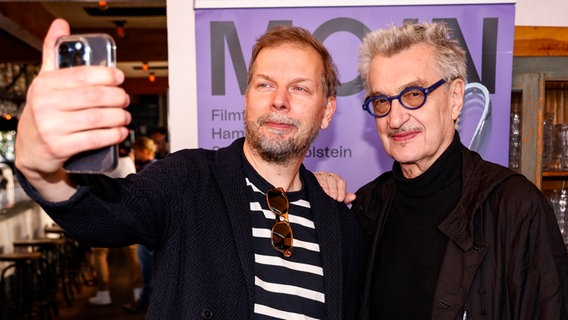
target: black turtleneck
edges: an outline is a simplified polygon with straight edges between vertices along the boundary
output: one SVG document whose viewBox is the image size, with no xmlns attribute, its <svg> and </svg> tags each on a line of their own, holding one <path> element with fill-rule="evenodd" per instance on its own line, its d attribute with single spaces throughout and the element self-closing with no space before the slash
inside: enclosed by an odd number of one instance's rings
<svg viewBox="0 0 568 320">
<path fill-rule="evenodd" d="M 393 164 L 393 175 L 396 185 L 396 191 L 393 205 L 391 209 L 377 250 L 371 289 L 371 319 L 431 319 L 432 304 L 437 278 L 447 241 L 447 237 L 439 231 L 437 227 L 455 206 L 459 200 L 461 188 L 461 157 L 459 137 L 456 132 L 453 142 L 435 163 L 423 174 L 413 179 L 407 179 L 403 176 L 399 162 Z"/>
</svg>

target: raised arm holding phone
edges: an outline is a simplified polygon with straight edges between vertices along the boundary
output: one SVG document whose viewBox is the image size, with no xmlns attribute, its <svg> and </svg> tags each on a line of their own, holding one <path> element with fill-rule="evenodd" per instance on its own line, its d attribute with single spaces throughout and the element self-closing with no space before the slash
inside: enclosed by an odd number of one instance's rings
<svg viewBox="0 0 568 320">
<path fill-rule="evenodd" d="M 40 72 L 29 88 L 26 105 L 19 121 L 16 142 L 16 166 L 45 200 L 60 201 L 68 199 L 76 190 L 76 185 L 63 168 L 63 164 L 73 155 L 84 151 L 96 149 L 120 143 L 128 136 L 129 131 L 126 127 L 131 120 L 131 116 L 125 109 L 129 104 L 129 96 L 124 90 L 118 87 L 124 80 L 124 75 L 119 69 L 104 67 L 80 67 L 57 70 L 55 45 L 58 38 L 70 34 L 69 26 L 64 20 L 55 20 L 46 37 L 43 48 L 43 62 Z"/>
</svg>

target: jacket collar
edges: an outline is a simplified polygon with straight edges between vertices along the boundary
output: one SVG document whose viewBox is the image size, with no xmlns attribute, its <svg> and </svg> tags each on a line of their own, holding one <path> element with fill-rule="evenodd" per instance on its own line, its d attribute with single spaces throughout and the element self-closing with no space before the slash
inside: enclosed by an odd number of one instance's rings
<svg viewBox="0 0 568 320">
<path fill-rule="evenodd" d="M 448 238 L 456 243 L 462 250 L 467 251 L 473 247 L 473 221 L 475 213 L 480 209 L 484 200 L 495 187 L 509 177 L 516 174 L 510 170 L 497 169 L 497 165 L 482 160 L 479 154 L 468 149 L 462 143 L 462 195 L 456 207 L 438 227 Z"/>
</svg>

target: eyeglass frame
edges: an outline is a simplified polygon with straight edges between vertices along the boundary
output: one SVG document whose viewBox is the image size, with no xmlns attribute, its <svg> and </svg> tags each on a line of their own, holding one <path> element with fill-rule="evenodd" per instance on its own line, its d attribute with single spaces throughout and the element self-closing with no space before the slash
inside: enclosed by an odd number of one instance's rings
<svg viewBox="0 0 568 320">
<path fill-rule="evenodd" d="M 425 88 L 417 86 L 408 87 L 402 90 L 398 95 L 389 97 L 381 94 L 372 96 L 368 96 L 366 97 L 362 106 L 363 110 L 367 111 L 368 113 L 376 118 L 381 118 L 385 117 L 389 114 L 392 109 L 392 101 L 396 99 L 405 109 L 410 110 L 416 110 L 420 108 L 425 104 L 430 93 L 445 83 L 446 83 L 446 79 L 441 79 L 429 87 Z M 402 101 L 402 96 L 409 91 L 413 90 L 418 90 L 422 92 L 424 96 L 424 100 L 419 106 L 415 107 L 410 107 L 405 105 Z M 380 98 L 385 99 L 389 102 L 389 107 L 386 113 L 382 115 L 377 115 L 373 112 L 369 106 L 372 102 Z"/>
<path fill-rule="evenodd" d="M 293 245 L 293 232 L 289 222 L 288 214 L 289 208 L 289 201 L 285 191 L 282 187 L 278 187 L 266 191 L 265 194 L 267 205 L 270 211 L 275 214 L 275 222 L 271 230 L 271 242 L 272 246 L 276 251 L 280 252 L 286 257 L 290 257 L 292 253 Z M 275 245 L 274 236 L 276 235 L 281 238 L 283 243 L 286 237 L 282 237 L 282 235 L 276 232 L 275 233 L 275 228 L 281 224 L 285 225 L 288 228 L 290 237 L 290 244 L 289 248 L 280 248 Z M 272 205 L 270 201 L 268 196 L 270 192 L 278 192 L 282 196 L 285 201 L 286 206 L 285 210 L 280 210 Z M 280 220 L 281 217 L 284 220 Z"/>
</svg>

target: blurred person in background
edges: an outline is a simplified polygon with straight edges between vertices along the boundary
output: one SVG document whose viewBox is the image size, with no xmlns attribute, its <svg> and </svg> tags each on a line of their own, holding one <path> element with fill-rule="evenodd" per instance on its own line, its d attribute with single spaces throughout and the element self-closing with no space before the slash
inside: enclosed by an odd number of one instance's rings
<svg viewBox="0 0 568 320">
<path fill-rule="evenodd" d="M 154 129 L 151 135 L 151 137 L 155 144 L 157 149 L 155 155 L 156 159 L 162 159 L 168 154 L 170 150 L 168 134 L 168 129 L 165 127 L 159 127 Z"/>
<path fill-rule="evenodd" d="M 135 162 L 136 172 L 140 172 L 149 165 L 157 161 L 156 157 L 156 153 L 157 147 L 153 140 L 145 136 L 141 136 L 135 140 L 133 146 L 134 158 Z"/>
</svg>

